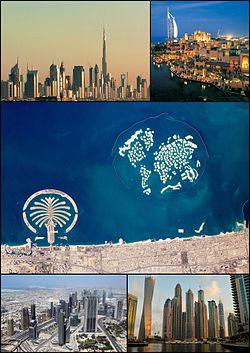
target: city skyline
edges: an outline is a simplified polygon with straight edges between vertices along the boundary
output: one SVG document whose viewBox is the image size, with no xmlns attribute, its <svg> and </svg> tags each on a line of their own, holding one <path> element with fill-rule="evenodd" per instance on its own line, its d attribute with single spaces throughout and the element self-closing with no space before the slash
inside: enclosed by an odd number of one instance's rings
<svg viewBox="0 0 250 353">
<path fill-rule="evenodd" d="M 65 287 L 65 283 L 70 283 L 70 287 L 100 287 L 116 287 L 121 288 L 125 283 L 125 275 L 105 275 L 105 277 L 100 275 L 84 275 L 84 279 L 84 283 L 78 283 L 83 277 L 82 275 L 62 275 L 64 276 L 57 275 L 53 275 L 53 277 L 49 275 L 35 275 L 37 276 L 29 275 L 12 275 L 14 276 L 3 275 L 1 278 L 1 287 L 4 289 L 11 289 L 23 287 L 28 286 L 33 287 L 37 286 L 47 288 Z"/>
<path fill-rule="evenodd" d="M 230 312 L 234 313 L 231 293 L 230 280 L 228 275 L 222 275 L 218 276 L 214 275 L 199 276 L 199 275 L 185 277 L 181 275 L 155 275 L 156 278 L 154 294 L 152 302 L 152 336 L 156 332 L 162 333 L 162 314 L 165 301 L 169 298 L 174 298 L 174 293 L 176 285 L 179 283 L 182 288 L 182 311 L 186 312 L 186 294 L 190 288 L 193 292 L 194 302 L 198 300 L 198 292 L 200 289 L 204 289 L 205 302 L 207 305 L 209 300 L 215 300 L 217 305 L 219 304 L 220 298 L 224 306 L 225 324 L 227 333 L 227 317 Z M 143 298 L 144 276 L 135 275 L 129 276 L 128 287 L 128 292 L 137 297 L 137 310 L 135 326 L 135 336 L 138 336 L 138 332 L 141 318 Z"/>
<path fill-rule="evenodd" d="M 235 36 L 249 36 L 248 23 L 249 25 L 249 5 L 248 1 L 168 1 L 153 1 L 151 4 L 151 17 L 152 21 L 151 30 L 151 37 L 153 42 L 161 39 L 167 38 L 167 23 L 166 18 L 167 8 L 169 8 L 171 13 L 175 17 L 178 24 L 178 30 L 180 38 L 186 33 L 190 34 L 199 29 L 210 32 L 212 36 L 217 35 L 218 31 L 222 35 L 226 36 L 230 35 Z"/>
<path fill-rule="evenodd" d="M 10 68 L 15 64 L 17 56 L 19 60 L 21 74 L 26 74 L 27 63 L 30 68 L 39 69 L 39 76 L 42 82 L 48 75 L 48 68 L 53 63 L 61 64 L 62 60 L 70 75 L 75 65 L 82 65 L 87 72 L 91 66 L 98 64 L 101 68 L 102 48 L 102 37 L 101 32 L 104 26 L 109 39 L 107 50 L 108 72 L 111 72 L 118 80 L 121 73 L 129 73 L 130 81 L 134 82 L 138 74 L 149 80 L 149 2 L 135 2 L 131 13 L 131 2 L 127 1 L 121 2 L 80 2 L 74 3 L 65 1 L 59 8 L 57 2 L 22 2 L 21 6 L 17 2 L 10 2 L 1 4 L 3 16 L 2 14 L 2 63 L 1 78 L 7 80 Z M 125 31 L 121 23 L 121 19 L 130 24 Z M 37 26 L 45 17 L 47 26 Z M 22 22 L 22 32 L 15 24 Z M 68 23 L 70 28 L 62 27 L 62 23 Z M 127 56 L 128 47 L 133 55 Z M 74 20 L 74 26 L 71 31 L 70 24 Z M 55 38 L 51 33 L 56 34 L 56 46 Z M 34 43 L 34 39 L 38 41 L 36 46 Z M 53 15 L 56 10 L 58 16 Z M 31 32 L 30 28 L 35 28 Z M 11 36 L 12 40 L 8 40 Z"/>
</svg>

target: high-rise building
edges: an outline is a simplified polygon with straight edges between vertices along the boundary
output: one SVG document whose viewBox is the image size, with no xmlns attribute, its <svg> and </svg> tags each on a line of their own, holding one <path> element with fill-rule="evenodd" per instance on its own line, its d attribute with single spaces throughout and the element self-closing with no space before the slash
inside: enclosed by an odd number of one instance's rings
<svg viewBox="0 0 250 353">
<path fill-rule="evenodd" d="M 192 339 L 195 337 L 194 320 L 194 302 L 193 293 L 190 288 L 186 294 L 186 323 L 187 329 L 186 338 L 188 339 Z"/>
<path fill-rule="evenodd" d="M 36 70 L 28 70 L 27 73 L 27 80 L 25 84 L 25 97 L 28 98 L 34 98 L 38 97 L 38 71 Z"/>
<path fill-rule="evenodd" d="M 51 91 L 51 96 L 58 97 L 59 97 L 60 93 L 60 73 L 59 66 L 54 64 L 53 63 L 50 67 L 50 73 Z"/>
<path fill-rule="evenodd" d="M 231 337 L 236 336 L 238 332 L 238 327 L 237 320 L 234 314 L 233 313 L 229 313 L 227 321 L 228 321 L 228 336 Z"/>
<path fill-rule="evenodd" d="M 102 64 L 102 72 L 104 80 L 106 80 L 107 72 L 108 72 L 107 69 L 106 52 L 106 35 L 104 27 L 103 29 L 103 47 Z"/>
<path fill-rule="evenodd" d="M 235 316 L 238 324 L 243 330 L 247 330 L 248 329 L 249 321 L 249 275 L 230 275 L 231 289 L 232 290 L 233 302 Z"/>
<path fill-rule="evenodd" d="M 31 304 L 31 318 L 32 320 L 36 320 L 36 305 L 35 304 Z"/>
<path fill-rule="evenodd" d="M 65 68 L 63 62 L 61 62 L 60 69 L 60 93 L 64 92 L 66 88 L 66 83 Z"/>
<path fill-rule="evenodd" d="M 128 296 L 128 339 L 133 339 L 134 337 L 134 332 L 136 316 L 137 304 L 137 297 L 129 293 Z"/>
<path fill-rule="evenodd" d="M 175 288 L 175 296 L 172 300 L 172 334 L 174 339 L 181 339 L 182 337 L 182 290 L 180 284 L 177 284 Z"/>
<path fill-rule="evenodd" d="M 13 318 L 9 318 L 7 321 L 7 335 L 9 336 L 13 336 L 14 334 L 14 323 Z"/>
<path fill-rule="evenodd" d="M 142 79 L 142 91 L 141 98 L 143 99 L 147 99 L 148 95 L 148 94 L 147 80 L 146 79 Z"/>
<path fill-rule="evenodd" d="M 61 309 L 59 313 L 58 326 L 58 344 L 61 346 L 65 344 L 66 342 L 67 335 L 65 334 L 67 333 L 68 321 L 65 316 L 65 314 Z"/>
<path fill-rule="evenodd" d="M 96 332 L 97 330 L 97 324 L 98 304 L 98 297 L 93 295 L 87 295 L 84 300 L 85 315 L 84 318 L 84 332 Z"/>
<path fill-rule="evenodd" d="M 138 335 L 139 340 L 143 341 L 149 337 L 151 336 L 152 326 L 152 301 L 154 290 L 155 282 L 155 278 L 152 276 L 146 276 L 145 278 L 144 293 L 144 299 L 142 315 L 139 330 L 139 337 Z"/>
<path fill-rule="evenodd" d="M 19 70 L 18 59 L 17 62 L 11 69 L 11 71 L 9 75 L 9 81 L 13 82 L 13 97 L 15 98 L 19 98 L 20 96 L 20 81 Z"/>
<path fill-rule="evenodd" d="M 13 94 L 14 94 L 13 86 L 14 86 L 12 81 L 8 80 L 9 81 L 3 81 L 2 79 L 1 84 L 1 99 L 4 100 L 10 100 L 14 98 Z"/>
<path fill-rule="evenodd" d="M 219 320 L 219 337 L 221 338 L 225 338 L 225 326 L 224 311 L 223 304 L 220 299 L 218 306 Z"/>
<path fill-rule="evenodd" d="M 77 98 L 83 99 L 85 96 L 85 72 L 83 66 L 74 66 L 73 71 L 73 91 Z"/>
<path fill-rule="evenodd" d="M 37 321 L 35 319 L 31 319 L 30 321 L 29 328 L 29 338 L 33 340 L 37 338 Z"/>
<path fill-rule="evenodd" d="M 105 305 L 106 301 L 106 292 L 107 291 L 103 290 L 102 300 L 102 304 Z"/>
<path fill-rule="evenodd" d="M 95 87 L 99 87 L 99 68 L 97 64 L 96 63 L 94 70 L 94 83 Z"/>
<path fill-rule="evenodd" d="M 172 313 L 171 304 L 171 300 L 168 298 L 165 302 L 163 310 L 163 315 L 162 334 L 162 338 L 169 340 L 172 338 Z"/>
<path fill-rule="evenodd" d="M 29 321 L 30 323 L 29 316 L 29 312 L 28 307 L 24 307 L 23 309 L 22 307 L 21 318 L 21 329 L 24 330 L 25 330 L 29 328 Z"/>
<path fill-rule="evenodd" d="M 120 320 L 122 319 L 123 311 L 123 299 L 118 299 L 116 302 L 115 306 L 115 310 L 114 317 L 115 319 Z"/>
<path fill-rule="evenodd" d="M 93 87 L 94 83 L 94 69 L 95 68 L 91 67 L 89 69 L 89 87 Z"/>
<path fill-rule="evenodd" d="M 168 7 L 167 12 L 167 19 L 168 39 L 172 41 L 172 40 L 176 40 L 178 36 L 178 29 L 177 24 L 174 17 L 173 16 L 170 12 Z"/>
<path fill-rule="evenodd" d="M 208 337 L 208 322 L 207 311 L 207 307 L 204 301 L 204 291 L 199 289 L 198 294 L 198 302 L 195 302 L 195 337 L 199 340 L 207 339 Z"/>
<path fill-rule="evenodd" d="M 209 338 L 212 339 L 217 339 L 218 337 L 218 312 L 216 302 L 213 300 L 209 301 L 208 302 L 209 315 L 208 328 Z"/>
<path fill-rule="evenodd" d="M 79 322 L 80 322 L 78 314 L 78 311 L 75 307 L 72 311 L 72 313 L 70 315 L 70 326 L 78 326 Z"/>
<path fill-rule="evenodd" d="M 181 336 L 183 340 L 184 338 L 184 341 L 187 337 L 187 314 L 186 312 L 182 312 L 182 331 Z"/>
</svg>

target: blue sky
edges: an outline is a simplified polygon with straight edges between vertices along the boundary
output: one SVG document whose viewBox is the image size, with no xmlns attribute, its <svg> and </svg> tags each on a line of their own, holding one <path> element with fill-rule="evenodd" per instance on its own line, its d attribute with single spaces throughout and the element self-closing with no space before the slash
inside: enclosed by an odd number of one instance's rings
<svg viewBox="0 0 250 353">
<path fill-rule="evenodd" d="M 168 6 L 171 12 L 176 19 L 180 37 L 185 33 L 193 33 L 196 29 L 204 30 L 211 33 L 212 35 L 216 35 L 219 28 L 221 34 L 225 35 L 229 34 L 234 35 L 240 35 L 249 36 L 249 1 L 218 1 L 151 1 L 151 32 L 152 40 L 157 37 L 167 37 L 167 31 L 166 10 Z"/>
<path fill-rule="evenodd" d="M 232 299 L 229 275 L 183 275 L 157 275 L 156 278 L 154 293 L 152 306 L 153 308 L 153 328 L 151 329 L 161 333 L 162 329 L 162 323 L 163 307 L 166 299 L 168 298 L 172 299 L 174 296 L 174 290 L 177 283 L 180 283 L 182 290 L 182 299 L 183 311 L 185 311 L 185 294 L 190 288 L 193 292 L 195 301 L 198 297 L 198 290 L 203 289 L 205 293 L 205 301 L 214 299 L 218 304 L 219 298 L 223 302 L 225 315 L 225 323 L 227 328 L 227 317 L 229 312 L 233 312 Z M 138 298 L 135 333 L 137 336 L 141 317 L 143 303 L 144 287 L 144 280 L 145 276 L 141 275 L 129 275 L 128 288 L 129 293 L 136 295 Z"/>
<path fill-rule="evenodd" d="M 16 288 L 33 286 L 37 286 L 53 288 L 64 287 L 98 287 L 102 288 L 115 287 L 121 287 L 126 288 L 126 275 L 1 275 L 1 288 Z"/>
</svg>

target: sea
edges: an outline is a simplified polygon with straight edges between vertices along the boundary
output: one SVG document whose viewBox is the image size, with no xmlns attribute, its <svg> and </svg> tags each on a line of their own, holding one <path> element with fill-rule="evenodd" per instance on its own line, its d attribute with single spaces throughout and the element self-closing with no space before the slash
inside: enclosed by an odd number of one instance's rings
<svg viewBox="0 0 250 353">
<path fill-rule="evenodd" d="M 56 244 L 101 244 L 107 241 L 117 242 L 120 237 L 126 242 L 191 236 L 196 235 L 210 235 L 242 229 L 240 225 L 243 221 L 242 206 L 247 201 L 249 192 L 248 183 L 249 178 L 248 129 L 248 103 L 198 103 L 109 102 L 67 103 L 40 102 L 30 103 L 25 102 L 9 103 L 1 103 L 2 111 L 2 233 L 1 244 L 22 245 L 29 236 L 32 240 L 38 235 L 31 232 L 25 225 L 22 215 L 23 206 L 28 197 L 36 191 L 44 189 L 57 189 L 65 192 L 73 198 L 77 205 L 79 214 L 78 220 L 74 228 L 67 235 L 69 240 L 56 240 Z M 208 155 L 205 171 L 194 187 L 174 198 L 162 199 L 140 194 L 125 186 L 117 175 L 113 165 L 112 149 L 119 134 L 138 122 L 167 112 L 175 119 L 185 122 L 197 130 L 205 143 Z M 194 233 L 204 221 L 204 227 L 200 234 Z M 46 239 L 37 241 L 38 245 L 47 245 Z M 179 233 L 178 229 L 184 229 L 183 234 Z"/>
</svg>

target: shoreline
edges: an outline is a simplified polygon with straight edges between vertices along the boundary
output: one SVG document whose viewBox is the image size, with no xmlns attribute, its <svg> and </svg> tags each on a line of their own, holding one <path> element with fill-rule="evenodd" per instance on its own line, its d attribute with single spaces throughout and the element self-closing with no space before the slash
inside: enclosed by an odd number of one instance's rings
<svg viewBox="0 0 250 353">
<path fill-rule="evenodd" d="M 185 241 L 215 237 L 222 237 L 230 235 L 237 233 L 241 233 L 245 231 L 245 228 L 243 224 L 242 225 L 243 229 L 238 231 L 222 232 L 218 234 L 206 235 L 194 235 L 186 237 L 181 237 L 169 238 L 169 237 L 157 239 L 153 238 L 151 239 L 141 240 L 133 242 L 128 242 L 124 241 L 123 243 L 119 243 L 119 241 L 115 243 L 111 242 L 111 245 L 109 242 L 105 243 L 95 244 L 74 244 L 56 245 L 52 245 L 52 248 L 68 247 L 72 248 L 77 247 L 101 247 L 120 246 L 124 245 L 128 246 L 132 246 L 141 245 L 152 243 L 165 242 L 169 243 L 179 241 L 177 242 Z M 1 244 L 1 249 L 7 247 L 11 249 L 14 248 L 21 249 L 25 248 L 29 244 L 26 243 L 18 245 Z M 42 248 L 40 249 L 46 248 L 50 249 L 50 245 L 37 245 L 36 248 Z"/>
<path fill-rule="evenodd" d="M 88 245 L 78 245 L 60 246 L 52 248 L 48 247 L 33 247 L 31 256 L 22 256 L 26 254 L 18 253 L 9 254 L 6 252 L 5 245 L 1 245 L 2 273 L 33 273 L 37 274 L 64 273 L 139 273 L 194 273 L 198 274 L 211 273 L 248 273 L 249 257 L 249 231 L 247 227 L 243 231 L 226 233 L 222 233 L 212 236 L 195 236 L 187 238 L 181 238 L 177 237 L 173 239 L 168 238 L 163 240 L 153 241 L 148 240 L 131 243 L 116 244 Z M 14 249 L 27 251 L 26 244 Z M 10 246 L 7 250 L 11 250 Z"/>
</svg>

